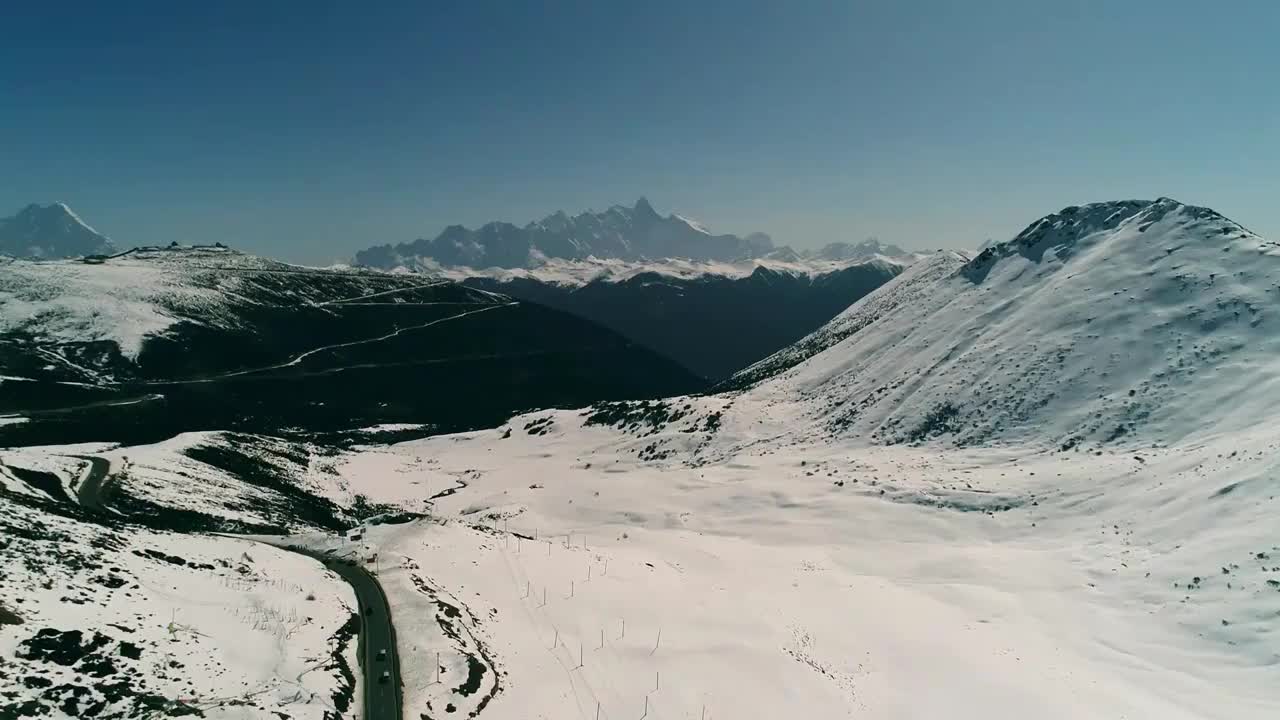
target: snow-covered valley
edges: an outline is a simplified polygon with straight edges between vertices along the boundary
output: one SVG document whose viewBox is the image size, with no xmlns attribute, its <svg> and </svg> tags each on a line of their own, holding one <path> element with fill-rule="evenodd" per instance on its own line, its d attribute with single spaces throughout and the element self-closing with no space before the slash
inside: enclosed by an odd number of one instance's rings
<svg viewBox="0 0 1280 720">
<path fill-rule="evenodd" d="M 677 718 L 706 717 L 770 717 L 790 712 L 805 717 L 1061 717 L 1265 718 L 1277 713 L 1280 664 L 1280 540 L 1273 531 L 1277 489 L 1270 478 L 1277 441 L 1264 431 L 1183 449 L 1076 455 L 1026 448 L 939 451 L 931 448 L 804 445 L 763 437 L 710 461 L 696 459 L 697 435 L 679 423 L 650 435 L 584 425 L 582 414 L 557 412 L 519 419 L 506 429 L 417 441 L 374 452 L 355 463 L 371 497 L 399 495 L 410 482 L 434 492 L 464 480 L 467 487 L 436 502 L 432 520 L 368 528 L 364 539 L 376 553 L 397 621 L 415 640 L 403 643 L 408 714 L 441 717 L 446 704 L 468 711 L 485 693 L 461 694 L 470 656 L 489 666 L 479 688 L 501 688 L 484 715 L 499 718 L 595 717 L 641 717 Z M 665 442 L 687 445 L 663 460 L 643 459 L 646 447 Z M 460 643 L 448 630 L 461 621 L 469 629 Z M 440 651 L 443 677 L 432 675 Z"/>
<path fill-rule="evenodd" d="M 40 556 L 59 552 L 44 540 L 7 542 L 1 570 L 27 588 L 0 597 L 25 623 L 0 626 L 3 657 L 26 657 L 37 625 L 89 637 L 109 622 L 134 628 L 200 618 L 197 628 L 231 627 L 256 602 L 287 618 L 313 606 L 314 629 L 288 636 L 275 655 L 236 656 L 212 638 L 202 651 L 223 659 L 224 674 L 291 717 L 353 716 L 327 700 L 344 687 L 340 672 L 306 674 L 308 696 L 292 683 L 299 657 L 333 657 L 338 630 L 350 615 L 350 591 L 314 561 L 211 531 L 290 532 L 277 541 L 372 561 L 396 622 L 406 718 L 1022 718 L 1272 718 L 1280 716 L 1280 532 L 1276 523 L 1280 440 L 1271 428 L 1277 398 L 1273 293 L 1280 284 L 1280 256 L 1273 245 L 1213 212 L 1163 199 L 1068 207 L 980 254 L 940 253 L 919 261 L 809 337 L 741 373 L 732 393 L 526 412 L 494 428 L 385 443 L 372 431 L 340 447 L 235 433 L 189 433 L 151 445 L 24 448 L 3 451 L 6 539 L 52 527 L 81 549 L 109 531 L 123 539 L 100 552 L 146 594 L 143 618 L 134 601 L 51 562 L 93 605 L 68 603 L 66 591 L 41 589 Z M 73 503 L 87 454 L 111 463 L 117 518 L 85 518 Z M 219 590 L 248 546 L 256 579 L 236 597 Z M 194 535 L 142 527 L 144 514 L 190 520 Z M 265 717 L 225 703 L 202 709 L 206 717 Z M 43 702 L 50 690 L 36 682 L 3 702 Z M 198 696 L 228 698 L 227 682 L 215 673 Z M 159 679 L 154 693 L 172 698 L 184 691 Z M 147 554 L 147 549 L 187 558 L 182 567 Z M 316 601 L 298 599 L 298 588 L 318 588 Z M 164 591 L 186 581 L 192 593 Z"/>
</svg>

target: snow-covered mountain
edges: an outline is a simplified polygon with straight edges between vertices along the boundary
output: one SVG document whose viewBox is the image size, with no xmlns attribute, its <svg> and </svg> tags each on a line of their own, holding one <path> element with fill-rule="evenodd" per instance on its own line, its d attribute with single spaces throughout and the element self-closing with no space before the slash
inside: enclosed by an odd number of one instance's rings
<svg viewBox="0 0 1280 720">
<path fill-rule="evenodd" d="M 760 383 L 752 393 L 779 394 L 801 402 L 825 433 L 892 443 L 938 437 L 961 445 L 1037 438 L 1067 448 L 1082 444 L 1175 442 L 1195 435 L 1243 430 L 1269 415 L 1280 400 L 1280 318 L 1274 311 L 1280 286 L 1280 248 L 1213 211 L 1164 198 L 1154 201 L 1109 202 L 1068 208 L 1035 222 L 1014 238 L 975 255 L 939 252 L 857 303 L 809 337 L 744 371 L 737 380 Z"/>
<path fill-rule="evenodd" d="M 37 259 L 53 259 L 113 253 L 116 249 L 109 239 L 89 226 L 65 204 L 60 202 L 45 206 L 30 204 L 11 217 L 0 218 L 0 255 Z"/>
<path fill-rule="evenodd" d="M 101 262 L 5 260 L 0 266 L 0 413 L 15 416 L 0 426 L 0 439 L 13 444 L 83 440 L 153 441 L 183 430 L 318 430 L 384 423 L 478 426 L 501 421 L 509 412 L 534 406 L 576 404 L 616 395 L 641 397 L 695 389 L 703 382 L 672 361 L 592 323 L 561 312 L 443 280 L 365 270 L 304 268 L 257 258 L 219 247 L 136 250 Z"/>
<path fill-rule="evenodd" d="M 173 529 L 295 532 L 283 542 L 373 560 L 396 626 L 406 717 L 708 717 L 1043 718 L 1126 717 L 1171 720 L 1271 720 L 1280 715 L 1278 474 L 1275 408 L 1280 407 L 1280 334 L 1275 331 L 1280 248 L 1216 213 L 1164 198 L 1069 207 L 978 253 L 938 253 L 915 263 L 805 338 L 738 375 L 733 391 L 525 412 L 482 429 L 382 444 L 374 427 L 347 441 L 220 432 L 185 433 L 154 444 L 6 448 L 0 459 L 0 675 L 0 710 L 22 715 L 126 717 L 158 709 L 224 718 L 269 714 L 300 718 L 352 717 L 362 678 L 353 673 L 349 596 L 319 564 L 217 534 L 183 535 Z M 331 304 L 341 273 L 300 282 L 287 267 L 260 266 L 232 289 L 265 314 L 310 303 L 352 326 L 385 322 L 361 303 L 391 297 L 404 310 L 466 301 L 448 337 L 430 333 L 413 351 L 543 332 L 527 315 L 497 326 L 469 326 L 480 289 L 423 289 L 421 276 L 350 273 L 360 292 Z M 394 389 L 420 403 L 450 405 L 513 373 L 545 383 L 547 368 L 510 362 L 474 375 L 395 375 Z M 253 328 L 264 344 L 283 328 L 230 301 L 225 308 L 190 283 L 176 283 L 161 312 L 189 302 L 228 327 Z M 335 379 L 322 401 L 342 405 L 341 383 L 369 360 L 384 361 L 397 347 L 377 344 L 369 357 L 334 346 L 286 365 Z M 120 372 L 54 344 L 18 356 L 33 373 Z M 108 465 L 112 486 L 99 515 L 77 502 L 89 477 L 86 456 Z M 316 391 L 273 381 L 253 386 L 273 406 Z M 248 394 L 217 384 L 208 391 L 258 413 Z M 181 320 L 142 339 L 140 363 L 154 336 L 185 332 Z M 105 281 L 80 278 L 57 285 L 90 288 Z M 21 296 L 28 307 L 49 301 L 34 290 Z M 39 343 L 13 335 L 0 349 Z M 59 375 L 71 388 L 103 384 Z M 363 397 L 371 386 L 357 379 L 348 391 Z M 30 383 L 3 379 L 1 394 Z M 110 435 L 112 417 L 90 428 Z M 640 360 L 622 371 L 652 373 Z"/>
<path fill-rule="evenodd" d="M 734 261 L 758 257 L 774 249 L 771 239 L 762 233 L 754 233 L 744 237 L 730 234 L 714 235 L 697 222 L 675 214 L 661 217 L 644 197 L 631 207 L 616 205 L 603 212 L 585 212 L 572 216 L 560 211 L 522 227 L 503 222 L 490 222 L 475 230 L 458 225 L 449 226 L 432 240 L 420 239 L 411 243 L 378 246 L 356 253 L 356 264 L 386 269 L 429 266 L 490 268 L 533 268 L 549 259 L 585 260 L 592 257 L 631 260 L 678 257 L 706 261 Z"/>
</svg>

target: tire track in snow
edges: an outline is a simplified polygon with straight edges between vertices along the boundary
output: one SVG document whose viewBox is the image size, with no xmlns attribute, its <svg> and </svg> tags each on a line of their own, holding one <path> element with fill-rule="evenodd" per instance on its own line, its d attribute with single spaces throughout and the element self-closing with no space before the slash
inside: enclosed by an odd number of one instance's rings
<svg viewBox="0 0 1280 720">
<path fill-rule="evenodd" d="M 390 339 L 403 333 L 418 330 L 491 310 L 519 305 L 516 301 L 507 303 L 487 305 L 479 309 L 437 319 L 421 324 L 398 329 L 380 336 L 318 347 L 304 352 L 287 361 L 263 367 L 244 369 L 216 375 L 196 378 L 145 381 L 143 385 L 169 385 L 200 384 L 291 367 L 297 365 L 307 358 L 319 353 L 337 349 L 375 343 Z"/>
<path fill-rule="evenodd" d="M 365 299 L 404 292 L 441 286 L 441 285 L 452 284 L 448 281 L 435 281 L 429 283 L 418 285 L 395 288 L 353 297 L 327 301 L 313 304 L 318 307 L 343 304 Z"/>
</svg>

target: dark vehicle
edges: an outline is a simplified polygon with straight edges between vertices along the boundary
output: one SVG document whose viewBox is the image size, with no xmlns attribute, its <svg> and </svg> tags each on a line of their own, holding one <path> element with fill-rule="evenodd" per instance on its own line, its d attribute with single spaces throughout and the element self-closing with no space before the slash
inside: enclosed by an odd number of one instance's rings
<svg viewBox="0 0 1280 720">
<path fill-rule="evenodd" d="M 365 610 L 365 614 L 368 615 L 372 615 L 373 613 L 373 607 L 371 606 L 366 606 Z"/>
<path fill-rule="evenodd" d="M 381 661 L 385 661 L 387 656 L 387 649 L 379 649 L 376 655 L 376 660 Z"/>
</svg>

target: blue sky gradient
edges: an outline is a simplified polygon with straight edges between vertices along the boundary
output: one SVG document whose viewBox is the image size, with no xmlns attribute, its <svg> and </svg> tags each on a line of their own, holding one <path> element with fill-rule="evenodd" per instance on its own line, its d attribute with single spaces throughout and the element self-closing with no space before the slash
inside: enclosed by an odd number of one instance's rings
<svg viewBox="0 0 1280 720">
<path fill-rule="evenodd" d="M 31 202 L 65 201 L 121 245 L 216 241 L 294 261 L 328 264 L 366 246 L 434 235 L 447 223 L 524 222 L 558 210 L 600 209 L 647 195 L 659 211 L 692 215 L 719 232 L 764 231 L 797 248 L 875 236 L 910 248 L 975 247 L 989 237 L 1004 240 L 1038 217 L 1073 203 L 1163 195 L 1211 207 L 1275 240 L 1280 233 L 1280 2 L 1124 1 L 740 2 L 247 2 L 185 3 L 140 1 L 31 3 L 5 9 L 6 42 L 0 45 L 0 215 Z"/>
</svg>

